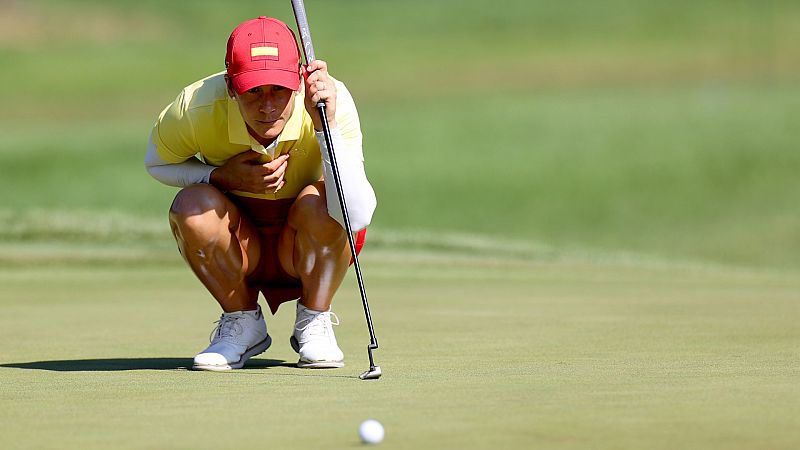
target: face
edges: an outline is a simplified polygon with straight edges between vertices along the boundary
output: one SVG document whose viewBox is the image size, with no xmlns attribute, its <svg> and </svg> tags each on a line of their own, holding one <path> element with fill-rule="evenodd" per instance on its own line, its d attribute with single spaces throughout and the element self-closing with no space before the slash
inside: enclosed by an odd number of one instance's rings
<svg viewBox="0 0 800 450">
<path fill-rule="evenodd" d="M 237 101 L 242 116 L 251 135 L 264 145 L 269 144 L 282 132 L 293 110 L 295 91 L 282 86 L 274 85 L 264 85 L 253 88 L 239 95 L 229 85 L 229 92 Z"/>
</svg>

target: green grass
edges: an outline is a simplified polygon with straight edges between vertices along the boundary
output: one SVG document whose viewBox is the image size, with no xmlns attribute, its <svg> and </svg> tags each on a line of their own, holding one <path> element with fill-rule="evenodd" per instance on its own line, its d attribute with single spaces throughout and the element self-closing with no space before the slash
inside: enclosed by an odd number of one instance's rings
<svg viewBox="0 0 800 450">
<path fill-rule="evenodd" d="M 238 22 L 264 13 L 292 21 L 288 2 L 46 0 L 6 4 L 0 25 L 0 168 L 0 306 L 6 319 L 0 333 L 0 448 L 171 448 L 245 446 L 356 448 L 359 421 L 374 416 L 387 426 L 385 448 L 796 448 L 798 444 L 797 300 L 800 263 L 799 153 L 800 3 L 791 0 L 546 2 L 520 0 L 492 6 L 480 1 L 323 1 L 307 3 L 317 51 L 355 95 L 362 120 L 368 173 L 379 199 L 363 263 L 381 346 L 376 355 L 387 376 L 371 384 L 353 378 L 366 367 L 366 333 L 352 278 L 334 304 L 344 323 L 336 331 L 349 362 L 345 369 L 319 372 L 298 370 L 286 341 L 292 318 L 288 309 L 270 320 L 275 346 L 245 370 L 223 375 L 184 370 L 203 343 L 219 310 L 179 259 L 165 220 L 175 190 L 151 180 L 142 165 L 147 135 L 159 111 L 188 83 L 222 69 L 225 38 Z M 316 419 L 314 435 L 304 424 Z"/>
<path fill-rule="evenodd" d="M 374 228 L 409 233 L 432 230 L 478 234 L 542 243 L 565 249 L 584 248 L 602 252 L 621 250 L 675 258 L 724 262 L 729 264 L 797 267 L 800 262 L 800 214 L 796 206 L 800 161 L 793 124 L 800 120 L 800 91 L 784 85 L 759 87 L 723 84 L 707 87 L 614 89 L 567 93 L 535 92 L 523 95 L 501 94 L 483 101 L 479 113 L 470 108 L 471 100 L 463 99 L 419 105 L 406 102 L 373 107 L 363 114 L 368 170 L 380 200 Z M 79 220 L 83 212 L 115 211 L 161 223 L 174 191 L 151 180 L 142 167 L 143 150 L 150 123 L 130 120 L 101 123 L 81 122 L 51 127 L 52 134 L 28 141 L 37 130 L 27 125 L 6 132 L 0 140 L 0 159 L 8 170 L 0 182 L 0 190 L 17 193 L 6 198 L 1 207 L 9 218 L 37 208 Z M 402 134 L 399 124 L 415 132 Z"/>
<path fill-rule="evenodd" d="M 360 105 L 369 173 L 380 202 L 372 228 L 390 233 L 463 233 L 552 247 L 561 251 L 630 252 L 657 257 L 751 266 L 800 268 L 800 214 L 793 194 L 800 189 L 797 121 L 800 102 L 797 87 L 800 59 L 792 44 L 799 38 L 800 10 L 795 2 L 687 2 L 671 3 L 619 1 L 593 5 L 518 2 L 488 11 L 483 2 L 410 2 L 399 8 L 385 2 L 323 2 L 309 6 L 319 54 L 329 59 L 336 75 L 347 82 Z M 288 4 L 238 1 L 236 8 L 216 2 L 50 2 L 11 6 L 0 39 L 0 63 L 14 69 L 0 73 L 0 93 L 6 100 L 0 110 L 0 163 L 5 168 L 0 190 L 10 193 L 0 205 L 2 217 L 39 215 L 48 210 L 73 222 L 106 213 L 132 215 L 131 221 L 161 222 L 174 191 L 151 180 L 141 167 L 145 140 L 156 114 L 189 82 L 220 69 L 226 35 L 237 21 L 268 11 L 291 22 Z M 23 44 L 18 26 L 27 23 L 41 27 L 42 35 Z M 50 31 L 55 16 L 62 25 L 63 36 Z"/>
<path fill-rule="evenodd" d="M 797 384 L 797 278 L 778 272 L 749 272 L 705 267 L 593 264 L 576 258 L 552 263 L 407 252 L 372 251 L 363 261 L 380 348 L 374 355 L 386 374 L 379 381 L 363 382 L 354 377 L 366 368 L 366 329 L 352 277 L 346 282 L 334 308 L 343 321 L 336 331 L 348 363 L 344 369 L 313 371 L 291 367 L 296 358 L 286 341 L 294 318 L 289 307 L 267 321 L 275 341 L 272 348 L 241 371 L 224 374 L 186 371 L 192 355 L 202 348 L 218 309 L 176 256 L 145 265 L 132 262 L 82 262 L 42 264 L 35 256 L 0 271 L 0 306 L 8 319 L 0 332 L 0 420 L 7 425 L 0 433 L 2 448 L 203 448 L 269 446 L 277 448 L 359 448 L 356 429 L 361 420 L 372 417 L 382 420 L 387 430 L 384 448 L 792 448 L 800 441 L 796 407 L 800 394 Z"/>
<path fill-rule="evenodd" d="M 786 88 L 749 88 L 723 85 L 685 89 L 646 89 L 605 91 L 565 95 L 545 92 L 486 100 L 480 115 L 468 108 L 468 100 L 419 111 L 411 104 L 380 115 L 389 121 L 369 121 L 377 133 L 385 132 L 401 120 L 419 133 L 401 141 L 387 141 L 388 151 L 369 161 L 369 168 L 381 174 L 382 200 L 393 207 L 382 216 L 387 224 L 407 229 L 424 222 L 447 230 L 476 231 L 555 242 L 560 245 L 601 246 L 742 263 L 795 264 L 799 239 L 800 218 L 795 205 L 795 174 L 800 164 L 789 124 L 797 120 L 799 92 L 786 96 Z M 730 238 L 736 235 L 755 246 L 744 249 Z M 431 149 L 425 152 L 403 152 L 406 147 Z M 459 128 L 476 130 L 467 134 L 452 133 Z M 725 239 L 708 238 L 716 232 L 725 234 Z M 492 127 L 483 126 L 487 116 Z"/>
</svg>

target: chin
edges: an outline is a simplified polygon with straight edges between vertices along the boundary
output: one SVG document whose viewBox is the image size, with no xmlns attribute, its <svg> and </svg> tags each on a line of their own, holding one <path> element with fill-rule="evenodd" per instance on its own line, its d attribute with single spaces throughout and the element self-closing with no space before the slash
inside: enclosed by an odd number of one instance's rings
<svg viewBox="0 0 800 450">
<path fill-rule="evenodd" d="M 264 138 L 269 139 L 273 139 L 277 138 L 280 134 L 280 131 L 270 130 L 268 130 L 263 133 L 260 135 Z"/>
<path fill-rule="evenodd" d="M 283 129 L 283 124 L 279 121 L 272 126 L 268 128 L 263 129 L 259 134 L 264 137 L 270 139 L 275 138 L 280 135 Z"/>
</svg>

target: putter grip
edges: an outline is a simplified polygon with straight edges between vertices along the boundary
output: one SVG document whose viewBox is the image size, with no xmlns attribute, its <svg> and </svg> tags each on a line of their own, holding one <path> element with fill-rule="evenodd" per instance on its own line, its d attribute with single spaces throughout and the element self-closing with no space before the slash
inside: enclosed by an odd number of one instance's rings
<svg viewBox="0 0 800 450">
<path fill-rule="evenodd" d="M 303 0 L 292 0 L 292 4 L 301 41 L 306 64 L 308 64 L 316 59 L 315 56 L 309 27 Z"/>
</svg>

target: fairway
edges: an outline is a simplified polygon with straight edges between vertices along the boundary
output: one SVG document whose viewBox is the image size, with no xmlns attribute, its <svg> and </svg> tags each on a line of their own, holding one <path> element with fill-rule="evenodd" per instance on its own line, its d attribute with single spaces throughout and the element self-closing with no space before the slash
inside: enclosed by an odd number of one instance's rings
<svg viewBox="0 0 800 450">
<path fill-rule="evenodd" d="M 0 306 L 7 318 L 0 332 L 0 421 L 6 425 L 0 432 L 0 448 L 229 448 L 233 438 L 237 447 L 308 448 L 359 448 L 357 425 L 367 418 L 381 419 L 388 433 L 381 448 L 795 448 L 800 441 L 797 306 L 800 281 L 789 273 L 658 263 L 596 262 L 571 257 L 546 260 L 377 250 L 365 253 L 363 263 L 380 345 L 375 355 L 385 374 L 379 381 L 360 381 L 356 376 L 367 368 L 366 347 L 368 339 L 355 284 L 350 276 L 334 306 L 342 322 L 336 331 L 347 361 L 346 368 L 314 371 L 294 368 L 296 357 L 287 343 L 294 316 L 286 306 L 268 320 L 274 346 L 238 372 L 218 373 L 187 371 L 194 353 L 203 347 L 218 309 L 176 256 L 148 266 L 129 261 L 78 260 L 47 263 L 28 253 L 27 263 L 2 264 Z"/>
</svg>

